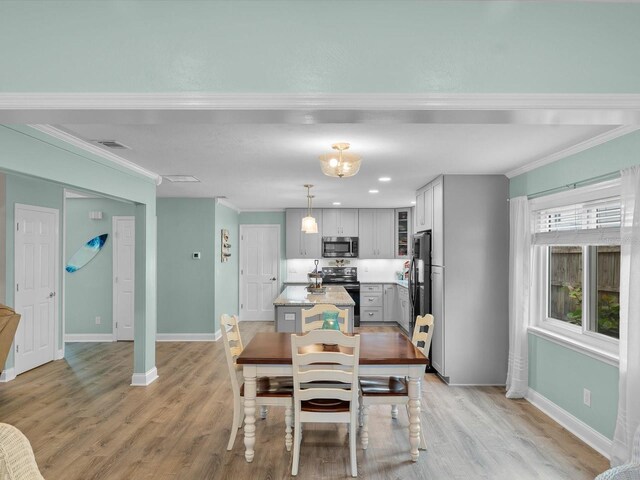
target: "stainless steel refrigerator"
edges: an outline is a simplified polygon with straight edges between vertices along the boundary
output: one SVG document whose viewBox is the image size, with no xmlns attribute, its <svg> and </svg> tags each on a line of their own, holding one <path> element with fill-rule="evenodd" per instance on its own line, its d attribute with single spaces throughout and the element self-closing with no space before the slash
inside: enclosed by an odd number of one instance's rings
<svg viewBox="0 0 640 480">
<path fill-rule="evenodd" d="M 413 237 L 413 246 L 409 272 L 409 298 L 411 311 L 410 326 L 409 332 L 413 332 L 415 325 L 416 316 L 428 313 L 432 313 L 431 292 L 431 247 L 432 243 L 431 230 L 416 233 Z"/>
</svg>

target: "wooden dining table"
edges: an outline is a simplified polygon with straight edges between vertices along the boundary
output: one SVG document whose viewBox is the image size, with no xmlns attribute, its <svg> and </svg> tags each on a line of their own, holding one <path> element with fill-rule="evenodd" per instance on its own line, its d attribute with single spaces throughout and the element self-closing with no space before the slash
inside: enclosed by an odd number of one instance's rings
<svg viewBox="0 0 640 480">
<path fill-rule="evenodd" d="M 420 399 L 421 381 L 428 360 L 421 351 L 417 349 L 407 337 L 400 333 L 360 333 L 359 376 L 399 376 L 408 378 L 409 445 L 411 459 L 417 462 L 419 455 L 419 448 L 421 436 L 421 403 Z M 291 333 L 281 333 L 261 332 L 254 336 L 237 359 L 237 364 L 243 365 L 244 385 L 244 406 L 245 420 L 244 433 L 245 457 L 247 462 L 252 462 L 255 454 L 256 436 L 256 378 L 267 376 L 292 376 Z M 332 348 L 330 347 L 317 346 L 317 348 Z M 327 365 L 329 369 L 335 366 Z"/>
</svg>

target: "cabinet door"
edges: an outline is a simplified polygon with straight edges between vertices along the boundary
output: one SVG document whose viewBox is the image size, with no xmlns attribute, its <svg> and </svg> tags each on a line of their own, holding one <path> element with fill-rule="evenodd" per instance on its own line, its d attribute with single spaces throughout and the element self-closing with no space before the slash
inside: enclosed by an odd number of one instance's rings
<svg viewBox="0 0 640 480">
<path fill-rule="evenodd" d="M 425 195 L 424 189 L 418 192 L 416 199 L 416 231 L 420 231 L 425 230 L 425 203 L 424 199 Z"/>
<path fill-rule="evenodd" d="M 358 213 L 359 243 L 359 258 L 377 258 L 375 254 L 376 247 L 375 244 L 375 209 L 360 209 Z"/>
<path fill-rule="evenodd" d="M 443 203 L 443 182 L 441 177 L 440 179 L 435 181 L 433 185 L 433 216 L 432 239 L 432 264 L 440 266 L 444 266 L 444 234 L 443 230 L 444 226 L 443 222 L 444 218 Z"/>
<path fill-rule="evenodd" d="M 341 236 L 339 224 L 339 217 L 340 209 L 323 209 L 322 211 L 323 219 L 322 236 L 335 237 Z"/>
<path fill-rule="evenodd" d="M 431 183 L 425 191 L 424 196 L 424 230 L 431 230 L 433 227 L 433 216 L 434 208 L 433 191 L 433 187 Z"/>
<path fill-rule="evenodd" d="M 323 214 L 322 210 L 314 210 L 312 213 L 318 225 L 318 233 L 314 234 L 301 233 L 302 238 L 303 254 L 302 258 L 319 259 L 321 258 L 321 242 L 323 223 Z"/>
<path fill-rule="evenodd" d="M 383 320 L 386 322 L 391 322 L 399 320 L 395 315 L 396 303 L 396 293 L 397 289 L 396 285 L 384 285 L 384 292 L 383 301 L 384 311 Z"/>
<path fill-rule="evenodd" d="M 375 230 L 376 236 L 376 244 L 375 246 L 376 254 L 375 258 L 391 259 L 395 257 L 394 252 L 395 211 L 392 209 L 377 209 L 376 214 Z"/>
<path fill-rule="evenodd" d="M 411 219 L 411 213 L 412 209 L 407 208 L 405 209 L 397 209 L 395 212 L 395 227 L 394 254 L 395 258 L 410 258 L 412 243 L 412 229 L 413 227 Z"/>
<path fill-rule="evenodd" d="M 340 217 L 339 226 L 340 236 L 349 237 L 359 237 L 358 214 L 358 209 L 339 209 Z"/>
<path fill-rule="evenodd" d="M 444 295 L 444 268 L 435 266 L 432 269 L 432 310 L 434 318 L 434 331 L 432 339 L 431 356 L 431 361 L 432 365 L 442 376 L 446 376 L 445 351 L 445 338 L 446 330 L 445 326 Z"/>
<path fill-rule="evenodd" d="M 301 224 L 304 210 L 300 209 L 286 209 L 286 258 L 303 258 L 303 248 L 301 243 L 302 239 Z"/>
</svg>

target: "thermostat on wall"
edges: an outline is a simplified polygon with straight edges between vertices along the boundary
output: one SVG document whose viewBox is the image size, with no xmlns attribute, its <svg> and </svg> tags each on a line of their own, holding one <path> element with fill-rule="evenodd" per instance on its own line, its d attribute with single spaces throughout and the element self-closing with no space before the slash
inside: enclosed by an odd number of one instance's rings
<svg viewBox="0 0 640 480">
<path fill-rule="evenodd" d="M 201 252 L 193 252 L 192 257 L 194 259 L 201 259 Z"/>
</svg>

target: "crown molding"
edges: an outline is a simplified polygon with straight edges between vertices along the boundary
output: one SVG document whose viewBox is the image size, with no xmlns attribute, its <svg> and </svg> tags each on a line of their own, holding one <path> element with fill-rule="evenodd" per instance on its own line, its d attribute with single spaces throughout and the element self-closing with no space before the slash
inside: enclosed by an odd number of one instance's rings
<svg viewBox="0 0 640 480">
<path fill-rule="evenodd" d="M 143 176 L 153 179 L 156 185 L 160 185 L 162 181 L 162 177 L 156 173 L 150 171 L 132 162 L 79 138 L 50 125 L 36 124 L 29 124 L 28 126 L 43 133 L 95 155 Z"/>
<path fill-rule="evenodd" d="M 216 197 L 215 199 L 216 203 L 227 207 L 233 210 L 237 213 L 241 213 L 241 210 L 228 200 L 224 198 Z"/>
<path fill-rule="evenodd" d="M 640 126 L 632 125 L 628 125 L 615 128 L 589 139 L 567 148 L 547 156 L 543 157 L 516 169 L 510 171 L 505 174 L 509 179 L 543 166 L 557 161 L 584 151 L 640 129 Z"/>
<path fill-rule="evenodd" d="M 0 110 L 195 110 L 306 110 L 310 109 L 333 110 L 515 110 L 524 109 L 603 109 L 640 110 L 640 94 L 492 94 L 459 94 L 453 93 L 417 94 L 379 93 L 367 94 L 271 94 L 243 93 L 237 94 L 193 93 L 35 93 L 0 93 Z"/>
<path fill-rule="evenodd" d="M 284 213 L 286 209 L 282 208 L 268 209 L 253 208 L 249 208 L 247 209 L 242 209 L 241 208 L 240 213 Z"/>
</svg>

